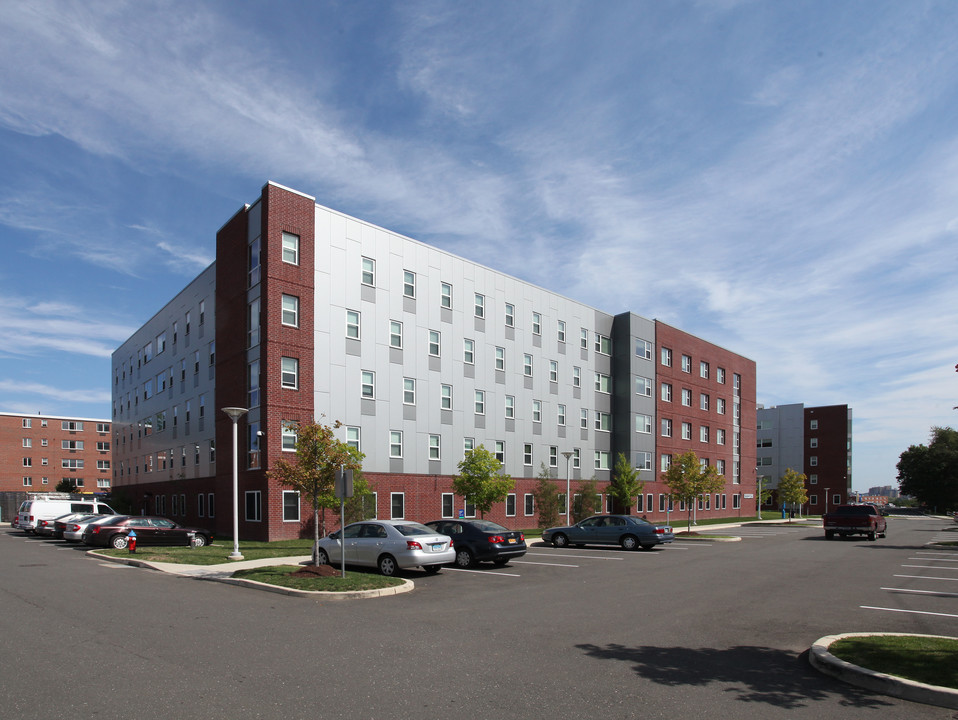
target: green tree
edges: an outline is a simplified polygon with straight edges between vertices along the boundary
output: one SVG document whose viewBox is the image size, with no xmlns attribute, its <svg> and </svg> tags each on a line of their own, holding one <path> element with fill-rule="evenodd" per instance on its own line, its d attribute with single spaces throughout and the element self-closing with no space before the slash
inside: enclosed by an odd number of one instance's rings
<svg viewBox="0 0 958 720">
<path fill-rule="evenodd" d="M 806 503 L 808 500 L 805 483 L 807 479 L 806 475 L 797 472 L 788 467 L 780 479 L 777 487 L 779 500 L 784 504 L 793 507 L 796 505 L 800 506 Z M 788 520 L 791 522 L 791 515 Z"/>
<path fill-rule="evenodd" d="M 667 471 L 661 474 L 661 480 L 668 487 L 674 499 L 686 503 L 688 514 L 687 530 L 691 532 L 691 519 L 693 503 L 701 496 L 717 492 L 724 488 L 725 479 L 714 467 L 707 465 L 702 465 L 694 451 L 688 451 L 673 459 Z"/>
<path fill-rule="evenodd" d="M 63 478 L 55 487 L 55 492 L 66 493 L 77 493 L 77 486 L 75 481 L 69 478 Z"/>
<path fill-rule="evenodd" d="M 625 514 L 630 514 L 636 496 L 641 493 L 645 483 L 639 479 L 639 472 L 628 460 L 624 453 L 619 453 L 613 471 L 612 480 L 609 487 L 609 492 L 613 496 L 616 506 L 625 508 Z"/>
<path fill-rule="evenodd" d="M 578 522 L 592 515 L 596 514 L 599 501 L 597 494 L 598 492 L 596 479 L 593 476 L 591 479 L 580 481 L 577 493 L 574 494 L 571 511 L 573 516 L 573 522 Z"/>
<path fill-rule="evenodd" d="M 344 442 L 335 437 L 335 431 L 343 424 L 336 420 L 331 426 L 317 422 L 301 424 L 297 427 L 296 458 L 294 463 L 283 459 L 278 460 L 267 476 L 285 486 L 295 489 L 311 500 L 313 511 L 314 542 L 312 554 L 313 564 L 318 564 L 318 557 L 321 522 L 323 537 L 326 533 L 325 510 L 332 507 L 339 508 L 339 501 L 334 494 L 335 473 L 341 466 L 355 471 L 361 469 L 362 455 L 354 451 Z M 319 508 L 324 510 L 320 522 Z"/>
<path fill-rule="evenodd" d="M 940 511 L 958 508 L 958 431 L 951 428 L 933 427 L 929 445 L 910 446 L 908 450 L 902 453 L 897 465 L 900 490 L 902 494 L 916 497 L 919 502 Z"/>
<path fill-rule="evenodd" d="M 479 446 L 468 452 L 458 466 L 460 474 L 453 478 L 452 486 L 455 493 L 474 505 L 483 518 L 485 512 L 489 511 L 494 503 L 504 501 L 509 492 L 514 488 L 514 483 L 510 476 L 502 472 L 502 465 L 491 452 L 485 449 L 483 445 Z"/>
<path fill-rule="evenodd" d="M 538 516 L 537 522 L 539 528 L 544 529 L 559 525 L 559 510 L 560 506 L 559 493 L 555 481 L 547 467 L 542 463 L 535 487 L 532 492 Z"/>
</svg>

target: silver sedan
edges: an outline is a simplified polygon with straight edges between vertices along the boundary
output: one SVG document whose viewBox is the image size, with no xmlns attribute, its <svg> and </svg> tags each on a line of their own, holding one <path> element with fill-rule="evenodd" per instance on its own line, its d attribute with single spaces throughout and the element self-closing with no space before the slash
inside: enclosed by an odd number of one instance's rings
<svg viewBox="0 0 958 720">
<path fill-rule="evenodd" d="M 344 543 L 346 565 L 376 567 L 382 575 L 393 576 L 399 568 L 422 567 L 427 573 L 436 574 L 443 565 L 454 562 L 455 554 L 451 538 L 417 522 L 398 520 L 367 520 L 347 525 L 342 532 L 337 530 L 319 541 L 319 563 L 337 565 L 342 562 Z"/>
</svg>

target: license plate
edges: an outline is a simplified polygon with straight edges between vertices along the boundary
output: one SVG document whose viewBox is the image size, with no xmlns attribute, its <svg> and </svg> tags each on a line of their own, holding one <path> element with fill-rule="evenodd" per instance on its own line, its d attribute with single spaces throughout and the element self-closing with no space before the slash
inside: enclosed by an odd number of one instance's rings
<svg viewBox="0 0 958 720">
<path fill-rule="evenodd" d="M 508 544 L 514 544 L 516 543 L 516 539 L 514 538 L 508 538 Z"/>
<path fill-rule="evenodd" d="M 439 552 L 443 550 L 444 546 L 444 544 L 440 543 L 436 543 L 438 544 L 432 544 L 432 551 L 435 552 Z"/>
</svg>

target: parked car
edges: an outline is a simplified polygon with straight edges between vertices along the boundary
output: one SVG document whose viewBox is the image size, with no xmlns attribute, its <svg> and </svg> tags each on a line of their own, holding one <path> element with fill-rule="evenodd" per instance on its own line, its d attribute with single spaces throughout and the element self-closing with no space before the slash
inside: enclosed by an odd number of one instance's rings
<svg viewBox="0 0 958 720">
<path fill-rule="evenodd" d="M 341 531 L 334 532 L 319 541 L 319 564 L 338 564 L 342 562 L 344 543 L 346 564 L 361 566 L 376 567 L 382 575 L 392 576 L 401 568 L 421 567 L 429 574 L 437 574 L 443 565 L 452 563 L 455 559 L 452 539 L 420 523 L 401 520 L 369 520 L 349 524 Z"/>
<path fill-rule="evenodd" d="M 212 543 L 212 532 L 205 529 L 182 526 L 166 518 L 150 516 L 113 516 L 102 522 L 94 522 L 88 525 L 82 535 L 83 543 L 94 546 L 107 546 L 120 549 L 126 547 L 128 534 L 132 530 L 136 532 L 137 545 L 179 545 L 186 546 L 192 544 L 198 547 Z"/>
<path fill-rule="evenodd" d="M 426 526 L 452 538 L 454 545 L 456 566 L 468 568 L 479 562 L 490 561 L 497 565 L 504 565 L 511 559 L 522 557 L 527 549 L 523 532 L 511 531 L 496 523 L 482 519 L 442 520 L 426 522 Z"/>
<path fill-rule="evenodd" d="M 18 510 L 18 526 L 27 534 L 36 532 L 38 523 L 43 520 L 52 520 L 65 514 L 73 512 L 98 513 L 114 513 L 113 509 L 95 497 L 64 493 L 35 493 L 29 495 L 29 499 L 22 502 Z"/>
<path fill-rule="evenodd" d="M 842 537 L 846 537 L 850 535 L 865 535 L 869 541 L 875 541 L 877 537 L 886 537 L 887 527 L 887 522 L 877 506 L 870 504 L 848 504 L 839 506 L 822 516 L 825 539 L 833 539 L 836 534 Z"/>
<path fill-rule="evenodd" d="M 63 535 L 63 539 L 69 542 L 81 542 L 83 533 L 88 525 L 97 522 L 103 522 L 116 516 L 96 514 L 88 514 L 75 519 L 67 523 L 64 529 Z"/>
<path fill-rule="evenodd" d="M 674 538 L 672 528 L 666 525 L 655 525 L 641 518 L 629 515 L 594 515 L 571 526 L 550 528 L 543 531 L 542 538 L 544 542 L 551 543 L 556 547 L 565 547 L 571 544 L 578 546 L 593 544 L 617 544 L 627 550 L 634 550 L 640 547 L 644 550 L 649 550 L 659 544 L 672 542 Z"/>
<path fill-rule="evenodd" d="M 53 522 L 53 530 L 52 534 L 55 539 L 63 539 L 66 526 L 70 523 L 81 518 L 88 517 L 91 513 L 70 513 L 57 518 Z M 94 516 L 99 518 L 99 515 Z"/>
</svg>

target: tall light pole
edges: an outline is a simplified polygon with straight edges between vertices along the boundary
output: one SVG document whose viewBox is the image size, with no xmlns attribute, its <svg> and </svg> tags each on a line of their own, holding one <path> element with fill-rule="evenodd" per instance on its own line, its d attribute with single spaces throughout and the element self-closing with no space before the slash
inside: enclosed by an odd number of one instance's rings
<svg viewBox="0 0 958 720">
<path fill-rule="evenodd" d="M 756 467 L 757 496 L 757 519 L 760 520 L 762 519 L 762 512 L 761 508 L 762 502 L 762 483 L 763 477 L 759 473 L 759 467 Z"/>
<path fill-rule="evenodd" d="M 824 502 L 825 509 L 823 514 L 827 514 L 828 504 L 828 498 L 829 488 L 825 488 L 825 504 Z"/>
<path fill-rule="evenodd" d="M 570 459 L 574 453 L 571 451 L 565 451 L 561 453 L 566 458 L 566 474 L 567 478 L 566 489 L 566 515 L 567 523 L 571 526 L 570 505 Z"/>
<path fill-rule="evenodd" d="M 233 495 L 233 551 L 229 556 L 229 560 L 243 560 L 243 556 L 239 550 L 238 525 L 238 420 L 249 411 L 245 408 L 233 407 L 226 407 L 221 410 L 228 415 L 232 421 L 233 449 L 232 483 Z"/>
</svg>

